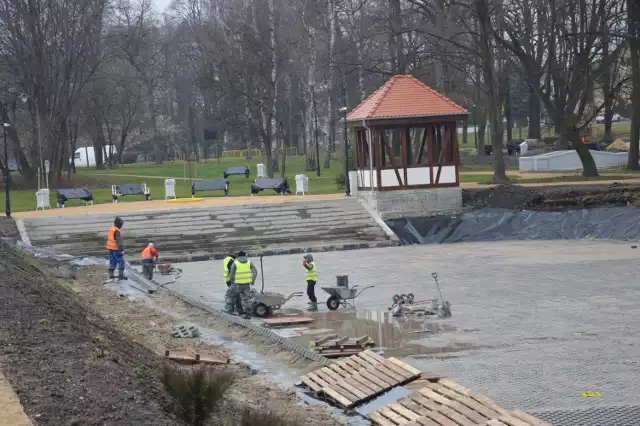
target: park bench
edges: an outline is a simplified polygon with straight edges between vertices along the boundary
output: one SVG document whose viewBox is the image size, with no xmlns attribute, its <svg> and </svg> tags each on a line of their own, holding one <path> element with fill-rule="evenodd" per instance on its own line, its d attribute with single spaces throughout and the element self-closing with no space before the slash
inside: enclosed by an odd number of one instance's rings
<svg viewBox="0 0 640 426">
<path fill-rule="evenodd" d="M 150 200 L 151 192 L 147 186 L 144 182 L 143 184 L 126 184 L 112 185 L 112 198 L 114 203 L 118 203 L 119 197 L 130 195 L 144 195 L 145 199 Z"/>
<path fill-rule="evenodd" d="M 236 167 L 231 167 L 226 169 L 224 172 L 224 177 L 226 180 L 229 176 L 234 175 L 243 175 L 247 178 L 249 178 L 250 174 L 250 170 L 248 166 L 234 166 Z"/>
<path fill-rule="evenodd" d="M 270 179 L 266 178 L 264 179 L 256 179 L 255 181 L 251 186 L 251 195 L 255 195 L 265 189 L 272 189 L 278 193 L 283 195 L 286 194 L 291 194 L 291 191 L 286 179 L 284 178 L 276 178 Z"/>
<path fill-rule="evenodd" d="M 65 208 L 65 203 L 69 200 L 76 199 L 84 200 L 86 205 L 92 204 L 93 206 L 94 202 L 93 196 L 91 192 L 85 188 L 71 188 L 67 189 L 60 189 L 56 191 L 57 207 Z"/>
<path fill-rule="evenodd" d="M 226 179 L 224 180 L 196 181 L 192 182 L 192 197 L 195 197 L 195 193 L 198 191 L 212 191 L 221 190 L 225 192 L 225 196 L 229 196 L 229 183 Z"/>
</svg>

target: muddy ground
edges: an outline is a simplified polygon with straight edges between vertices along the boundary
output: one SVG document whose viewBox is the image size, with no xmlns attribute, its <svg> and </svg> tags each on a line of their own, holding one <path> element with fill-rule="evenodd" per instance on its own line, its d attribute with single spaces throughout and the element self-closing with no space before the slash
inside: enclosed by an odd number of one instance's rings
<svg viewBox="0 0 640 426">
<path fill-rule="evenodd" d="M 471 210 L 477 208 L 489 207 L 516 210 L 552 210 L 575 207 L 583 208 L 605 206 L 640 206 L 640 185 L 615 183 L 608 185 L 564 185 L 540 187 L 525 187 L 518 185 L 503 185 L 489 188 L 473 189 L 463 189 L 463 204 L 465 208 Z"/>
</svg>

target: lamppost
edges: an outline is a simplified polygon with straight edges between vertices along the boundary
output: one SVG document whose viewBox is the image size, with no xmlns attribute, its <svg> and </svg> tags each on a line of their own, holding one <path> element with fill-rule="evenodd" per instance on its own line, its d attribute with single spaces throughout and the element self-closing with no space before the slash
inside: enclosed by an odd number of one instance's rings
<svg viewBox="0 0 640 426">
<path fill-rule="evenodd" d="M 348 107 L 344 106 L 339 109 L 339 112 L 343 113 L 344 127 L 344 148 L 345 154 L 344 152 L 345 166 L 345 196 L 351 196 L 350 189 L 349 164 L 348 163 L 349 159 L 348 138 L 347 111 L 347 108 Z"/>
<path fill-rule="evenodd" d="M 474 131 L 475 147 L 477 150 L 478 146 L 478 130 L 476 122 L 476 104 L 473 104 L 473 111 L 474 127 Z"/>
<path fill-rule="evenodd" d="M 10 170 L 8 154 L 7 136 L 8 128 L 10 127 L 10 123 L 8 121 L 8 92 L 7 83 L 4 87 L 4 104 L 5 102 L 3 113 L 3 127 L 4 149 L 4 163 L 5 168 L 4 173 L 5 195 L 5 213 L 7 217 L 11 217 L 10 190 Z"/>
</svg>

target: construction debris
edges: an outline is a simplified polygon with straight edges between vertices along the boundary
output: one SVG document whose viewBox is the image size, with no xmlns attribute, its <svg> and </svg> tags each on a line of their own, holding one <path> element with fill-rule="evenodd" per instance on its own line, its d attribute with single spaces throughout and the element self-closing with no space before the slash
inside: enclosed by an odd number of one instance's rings
<svg viewBox="0 0 640 426">
<path fill-rule="evenodd" d="M 173 337 L 180 338 L 196 338 L 200 336 L 200 332 L 194 325 L 188 326 L 181 325 L 174 328 L 172 334 Z"/>
<path fill-rule="evenodd" d="M 312 341 L 310 342 L 310 346 L 316 353 L 329 358 L 343 357 L 353 355 L 371 348 L 375 346 L 375 342 L 367 335 L 360 337 L 352 338 L 346 337 L 338 337 L 337 334 L 333 334 L 319 338 L 317 337 Z"/>
<path fill-rule="evenodd" d="M 282 316 L 276 317 L 263 319 L 263 326 L 284 326 L 289 325 L 304 324 L 313 322 L 314 320 L 313 318 L 304 316 Z"/>
</svg>

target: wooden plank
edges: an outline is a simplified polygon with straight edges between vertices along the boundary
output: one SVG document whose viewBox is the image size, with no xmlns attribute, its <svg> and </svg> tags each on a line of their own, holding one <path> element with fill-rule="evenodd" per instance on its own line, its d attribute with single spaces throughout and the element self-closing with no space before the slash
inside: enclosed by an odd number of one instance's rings
<svg viewBox="0 0 640 426">
<path fill-rule="evenodd" d="M 335 349 L 334 350 L 330 349 L 324 350 L 316 350 L 317 353 L 327 358 L 333 358 L 348 357 L 360 353 L 361 349 L 350 350 L 350 349 L 345 350 Z"/>
<path fill-rule="evenodd" d="M 356 356 L 360 357 L 374 366 L 376 370 L 381 372 L 393 379 L 397 382 L 401 383 L 407 380 L 405 377 L 395 372 L 384 366 L 384 364 L 376 359 L 369 356 L 366 352 L 371 352 L 369 351 L 363 351 Z"/>
<path fill-rule="evenodd" d="M 510 426 L 530 426 L 530 424 L 529 423 L 516 418 L 511 416 L 506 416 L 506 415 L 498 418 L 498 420 Z"/>
<path fill-rule="evenodd" d="M 409 395 L 408 398 L 419 405 L 431 411 L 437 411 L 440 407 L 440 405 L 435 402 L 424 397 L 419 394 L 419 393 L 416 392 Z"/>
<path fill-rule="evenodd" d="M 475 400 L 470 397 L 464 396 L 457 401 L 485 416 L 487 419 L 496 418 L 500 416 L 501 414 L 492 409 L 481 404 Z"/>
<path fill-rule="evenodd" d="M 437 411 L 430 411 L 424 416 L 427 418 L 431 420 L 436 422 L 438 425 L 443 426 L 460 426 L 458 423 L 445 416 L 439 412 Z"/>
<path fill-rule="evenodd" d="M 349 399 L 345 397 L 340 393 L 339 393 L 332 388 L 330 387 L 326 387 L 322 389 L 322 392 L 336 401 L 337 403 L 346 408 L 350 408 L 353 404 L 353 402 Z"/>
<path fill-rule="evenodd" d="M 415 422 L 415 423 L 421 426 L 440 426 L 440 424 L 425 416 L 421 417 Z M 409 424 L 413 424 L 413 422 Z"/>
<path fill-rule="evenodd" d="M 463 404 L 458 401 L 459 398 L 463 398 L 464 396 L 445 387 L 436 383 L 431 383 L 426 387 L 437 393 L 449 398 L 450 402 L 446 404 L 451 408 L 479 424 L 495 416 L 485 416 Z"/>
<path fill-rule="evenodd" d="M 373 412 L 368 414 L 369 419 L 372 420 L 375 425 L 382 426 L 396 426 L 396 423 L 394 423 L 387 419 L 382 415 L 377 412 Z"/>
<path fill-rule="evenodd" d="M 329 364 L 327 368 L 328 368 L 340 375 L 342 377 L 348 377 L 352 374 L 343 369 L 342 367 L 335 363 L 330 363 L 332 364 Z"/>
<path fill-rule="evenodd" d="M 465 416 L 457 412 L 452 409 L 445 406 L 443 406 L 437 411 L 454 421 L 461 426 L 477 426 L 477 423 L 471 420 Z"/>
<path fill-rule="evenodd" d="M 504 424 L 504 423 L 497 419 L 492 419 L 484 423 L 483 424 L 483 425 L 490 426 L 508 426 Z"/>
<path fill-rule="evenodd" d="M 358 398 L 358 400 L 353 402 L 358 402 L 362 400 L 366 399 L 370 397 L 370 393 L 368 392 L 364 392 L 357 388 L 353 386 L 349 383 L 344 380 L 337 381 L 337 385 L 346 390 L 350 393 Z"/>
<path fill-rule="evenodd" d="M 525 412 L 518 410 L 514 410 L 510 412 L 511 417 L 514 417 L 518 419 L 526 422 L 534 426 L 552 426 L 552 425 L 541 420 Z"/>
<path fill-rule="evenodd" d="M 487 421 L 491 417 L 486 417 L 470 408 L 457 401 L 455 401 L 448 405 L 448 407 L 463 415 L 469 419 L 472 420 L 474 424 L 481 423 Z"/>
<path fill-rule="evenodd" d="M 315 344 L 317 345 L 321 345 L 323 343 L 333 339 L 335 339 L 339 336 L 336 334 L 332 334 L 320 338 L 316 338 L 315 340 Z"/>
<path fill-rule="evenodd" d="M 366 370 L 366 371 L 373 376 L 377 377 L 379 379 L 377 380 L 382 380 L 386 383 L 388 383 L 390 387 L 395 387 L 401 382 L 386 374 L 381 369 L 375 368 L 370 368 Z"/>
<path fill-rule="evenodd" d="M 443 396 L 427 388 L 424 388 L 417 391 L 417 392 L 426 398 L 443 405 L 447 405 L 447 404 L 450 400 Z"/>
<path fill-rule="evenodd" d="M 316 383 L 322 387 L 324 387 L 331 386 L 332 382 L 328 382 L 318 375 L 316 373 L 312 372 L 313 373 L 308 373 L 307 376 L 308 377 Z"/>
<path fill-rule="evenodd" d="M 327 367 L 323 367 L 320 371 L 331 378 L 332 379 L 336 382 L 342 379 L 342 377 L 338 374 L 334 372 L 334 371 Z"/>
<path fill-rule="evenodd" d="M 385 137 L 384 131 L 380 131 L 380 138 L 384 145 L 384 149 L 388 156 L 397 178 L 399 186 L 404 186 L 403 182 L 400 175 L 399 170 L 397 166 L 395 161 L 395 157 L 392 151 L 387 137 Z"/>
<path fill-rule="evenodd" d="M 358 372 L 364 368 L 359 364 L 355 362 L 349 357 L 342 360 L 340 361 L 354 369 L 354 371 Z"/>
<path fill-rule="evenodd" d="M 415 421 L 421 417 L 421 416 L 411 411 L 399 404 L 395 403 L 396 404 L 390 404 L 386 407 L 397 413 L 410 420 Z"/>
<path fill-rule="evenodd" d="M 364 368 L 369 368 L 373 367 L 373 365 L 367 361 L 358 356 L 361 354 L 357 354 L 355 355 L 354 355 L 349 358 L 350 360 Z"/>
<path fill-rule="evenodd" d="M 369 349 L 368 349 L 363 352 L 364 354 L 365 355 L 376 360 L 376 361 L 381 362 L 385 360 L 385 358 L 377 354 L 371 350 Z"/>
<path fill-rule="evenodd" d="M 386 368 L 400 375 L 406 379 L 404 380 L 410 380 L 418 377 L 418 375 L 413 374 L 403 369 L 392 363 L 387 360 L 386 359 L 383 363 L 383 364 Z"/>
<path fill-rule="evenodd" d="M 315 392 L 317 392 L 321 391 L 322 387 L 322 386 L 318 384 L 309 377 L 306 375 L 300 377 L 301 381 Z"/>
<path fill-rule="evenodd" d="M 441 379 L 437 382 L 444 386 L 457 392 L 470 397 L 482 404 L 488 407 L 502 415 L 510 415 L 509 411 L 500 406 L 487 397 L 476 393 L 465 387 L 449 379 Z"/>
<path fill-rule="evenodd" d="M 355 374 L 358 372 L 352 367 L 343 361 L 347 360 L 345 359 L 341 359 L 343 360 L 337 360 L 332 363 L 337 365 L 342 369 L 347 372 L 351 375 Z"/>
<path fill-rule="evenodd" d="M 370 374 L 368 370 L 364 370 L 359 372 L 360 375 L 373 383 L 375 383 L 380 386 L 385 390 L 391 388 L 393 385 L 382 379 L 374 375 Z"/>
<path fill-rule="evenodd" d="M 396 413 L 388 408 L 384 407 L 377 410 L 376 411 L 392 421 L 396 424 L 399 425 L 405 425 L 409 423 L 409 420 Z"/>
<path fill-rule="evenodd" d="M 408 409 L 421 416 L 426 415 L 426 413 L 430 411 L 429 409 L 422 406 L 412 401 L 412 400 L 408 398 L 404 398 L 397 402 L 404 407 Z"/>
<path fill-rule="evenodd" d="M 355 338 L 357 344 L 362 345 L 366 343 L 372 339 L 368 336 L 370 335 L 366 335 L 364 336 Z"/>
<path fill-rule="evenodd" d="M 203 356 L 197 353 L 181 352 L 165 351 L 165 358 L 178 362 L 185 363 L 200 363 L 209 364 L 224 365 L 229 363 L 229 359 L 216 358 L 208 355 Z"/>
<path fill-rule="evenodd" d="M 354 385 L 357 383 L 358 384 L 358 388 L 363 390 L 366 389 L 373 395 L 382 392 L 384 389 L 376 385 L 358 374 L 354 374 L 354 375 L 350 377 L 351 382 L 350 383 Z"/>
<path fill-rule="evenodd" d="M 391 357 L 387 359 L 387 360 L 392 363 L 415 375 L 419 375 L 424 374 L 419 370 L 405 363 L 394 357 Z"/>
</svg>

